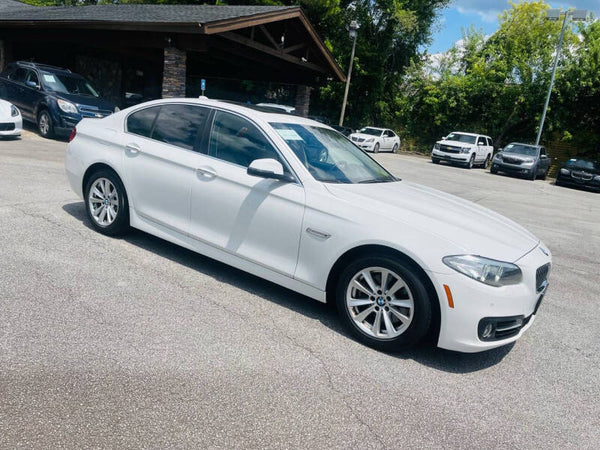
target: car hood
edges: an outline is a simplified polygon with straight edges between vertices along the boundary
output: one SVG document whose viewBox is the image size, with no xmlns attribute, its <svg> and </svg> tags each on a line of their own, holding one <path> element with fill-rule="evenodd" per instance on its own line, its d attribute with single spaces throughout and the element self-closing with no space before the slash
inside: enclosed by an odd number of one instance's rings
<svg viewBox="0 0 600 450">
<path fill-rule="evenodd" d="M 362 139 L 374 138 L 376 139 L 380 137 L 381 136 L 374 136 L 369 134 L 357 133 L 353 133 L 349 136 L 351 137 L 364 138 Z"/>
<path fill-rule="evenodd" d="M 465 142 L 454 141 L 448 140 L 440 140 L 442 141 L 437 141 L 438 144 L 450 146 L 455 147 L 472 147 L 476 145 L 474 144 L 473 144 Z"/>
<path fill-rule="evenodd" d="M 406 225 L 445 240 L 457 247 L 456 252 L 462 254 L 472 254 L 509 262 L 514 262 L 539 244 L 539 240 L 531 233 L 521 226 L 509 219 L 477 204 L 437 190 L 405 181 L 368 184 L 327 184 L 327 189 L 336 197 L 351 204 L 355 208 L 359 205 L 369 211 L 370 215 L 384 216 L 392 221 Z M 401 230 L 397 234 L 401 239 Z"/>
<path fill-rule="evenodd" d="M 518 161 L 519 162 L 523 162 L 527 160 L 529 160 L 529 161 L 538 159 L 537 156 L 533 156 L 520 153 L 505 152 L 501 152 L 496 155 L 501 159 L 505 159 L 506 158 L 510 160 Z"/>
<path fill-rule="evenodd" d="M 100 97 L 94 97 L 74 94 L 58 93 L 53 94 L 58 98 L 69 101 L 78 105 L 89 107 L 93 109 L 114 111 L 115 105 L 108 101 Z"/>
<path fill-rule="evenodd" d="M 10 118 L 11 116 L 11 103 L 8 102 L 0 99 L 0 118 Z"/>
</svg>

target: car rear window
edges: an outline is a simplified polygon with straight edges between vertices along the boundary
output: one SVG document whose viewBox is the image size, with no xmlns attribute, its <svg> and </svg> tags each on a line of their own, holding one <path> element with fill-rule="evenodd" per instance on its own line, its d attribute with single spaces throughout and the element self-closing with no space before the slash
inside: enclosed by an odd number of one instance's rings
<svg viewBox="0 0 600 450">
<path fill-rule="evenodd" d="M 127 122 L 127 131 L 131 133 L 150 138 L 156 116 L 160 109 L 160 106 L 140 110 L 129 115 Z"/>
</svg>

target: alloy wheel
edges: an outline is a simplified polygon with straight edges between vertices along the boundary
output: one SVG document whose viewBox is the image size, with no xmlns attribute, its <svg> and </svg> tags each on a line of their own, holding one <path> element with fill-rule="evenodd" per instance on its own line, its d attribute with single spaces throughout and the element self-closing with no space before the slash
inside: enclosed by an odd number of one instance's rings
<svg viewBox="0 0 600 450">
<path fill-rule="evenodd" d="M 50 121 L 49 117 L 47 113 L 43 112 L 40 116 L 39 121 L 39 127 L 40 133 L 44 136 L 48 135 L 50 130 Z"/>
<path fill-rule="evenodd" d="M 117 217 L 119 210 L 119 201 L 117 189 L 111 181 L 106 178 L 98 178 L 92 185 L 89 191 L 88 199 L 89 207 L 92 217 L 97 224 L 102 227 L 106 227 L 112 224 Z"/>
<path fill-rule="evenodd" d="M 349 315 L 357 328 L 367 335 L 382 340 L 392 339 L 402 334 L 409 328 L 414 316 L 414 301 L 412 293 L 404 279 L 392 270 L 381 267 L 369 267 L 361 270 L 352 277 L 346 291 L 346 305 Z"/>
</svg>

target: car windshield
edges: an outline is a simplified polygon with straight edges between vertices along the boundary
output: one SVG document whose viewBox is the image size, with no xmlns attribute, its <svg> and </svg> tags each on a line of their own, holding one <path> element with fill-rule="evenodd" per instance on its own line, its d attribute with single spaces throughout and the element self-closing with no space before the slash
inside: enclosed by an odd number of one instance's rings
<svg viewBox="0 0 600 450">
<path fill-rule="evenodd" d="M 383 130 L 367 127 L 365 128 L 363 128 L 358 131 L 359 133 L 366 134 L 374 136 L 379 136 L 381 135 Z"/>
<path fill-rule="evenodd" d="M 315 126 L 292 123 L 270 123 L 276 132 L 280 135 L 316 180 L 329 183 L 374 183 L 399 181 L 376 162 L 339 133 L 331 129 Z"/>
<path fill-rule="evenodd" d="M 538 156 L 538 148 L 536 147 L 523 144 L 509 144 L 504 148 L 503 153 L 513 153 L 530 156 Z"/>
<path fill-rule="evenodd" d="M 596 172 L 600 172 L 600 162 L 591 160 L 583 159 L 575 159 L 575 158 L 567 161 L 565 165 L 567 168 L 572 169 L 586 170 Z"/>
<path fill-rule="evenodd" d="M 454 141 L 472 144 L 475 144 L 476 140 L 476 136 L 469 135 L 458 133 L 450 133 L 445 139 L 445 140 L 450 141 Z"/>
<path fill-rule="evenodd" d="M 85 79 L 81 77 L 68 75 L 48 73 L 42 73 L 42 79 L 45 87 L 50 90 L 58 93 L 82 95 L 93 97 L 99 97 L 99 95 Z"/>
</svg>

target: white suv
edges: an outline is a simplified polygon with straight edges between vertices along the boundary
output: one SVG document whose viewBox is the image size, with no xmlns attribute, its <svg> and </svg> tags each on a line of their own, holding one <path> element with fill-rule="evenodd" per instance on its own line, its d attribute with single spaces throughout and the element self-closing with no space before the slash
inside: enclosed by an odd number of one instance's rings
<svg viewBox="0 0 600 450">
<path fill-rule="evenodd" d="M 492 139 L 488 136 L 463 132 L 452 132 L 441 140 L 436 142 L 432 151 L 432 162 L 437 164 L 441 161 L 446 161 L 463 165 L 469 169 L 476 165 L 487 168 L 491 160 L 493 153 L 493 144 Z"/>
</svg>

